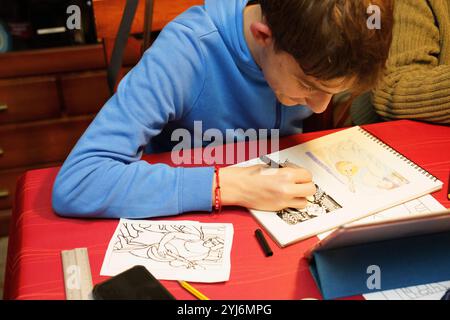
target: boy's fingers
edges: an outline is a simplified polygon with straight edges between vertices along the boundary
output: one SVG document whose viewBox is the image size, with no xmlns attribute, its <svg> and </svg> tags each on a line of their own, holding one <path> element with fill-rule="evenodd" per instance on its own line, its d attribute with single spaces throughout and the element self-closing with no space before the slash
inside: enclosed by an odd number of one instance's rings
<svg viewBox="0 0 450 320">
<path fill-rule="evenodd" d="M 286 177 L 291 181 L 297 183 L 307 183 L 312 181 L 312 175 L 309 171 L 305 169 L 300 167 L 294 168 L 278 168 L 264 167 L 260 169 L 260 173 L 263 175 L 268 176 L 274 176 L 281 175 Z"/>
<path fill-rule="evenodd" d="M 296 183 L 307 183 L 312 181 L 312 174 L 307 170 L 303 168 L 299 167 L 296 168 L 291 168 L 291 170 L 293 170 L 294 177 L 293 175 L 294 181 Z"/>
<path fill-rule="evenodd" d="M 316 187 L 314 183 L 310 182 L 306 183 L 301 183 L 293 184 L 289 187 L 288 191 L 290 196 L 294 198 L 303 198 L 305 197 L 314 195 L 316 192 Z"/>
<path fill-rule="evenodd" d="M 290 208 L 301 209 L 305 208 L 306 207 L 308 203 L 306 199 L 304 198 L 295 198 L 290 201 L 289 206 Z"/>
</svg>

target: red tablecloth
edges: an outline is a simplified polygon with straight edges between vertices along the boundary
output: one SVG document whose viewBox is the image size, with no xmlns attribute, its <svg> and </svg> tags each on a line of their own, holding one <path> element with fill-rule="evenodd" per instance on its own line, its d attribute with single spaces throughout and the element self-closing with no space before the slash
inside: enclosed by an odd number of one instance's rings
<svg viewBox="0 0 450 320">
<path fill-rule="evenodd" d="M 10 231 L 4 295 L 6 299 L 65 299 L 61 258 L 60 254 L 62 250 L 84 247 L 88 248 L 93 280 L 94 284 L 107 279 L 99 275 L 102 262 L 110 239 L 117 225 L 117 220 L 70 219 L 58 217 L 53 211 L 51 205 L 51 192 L 53 183 L 59 168 L 51 168 L 26 172 L 18 182 L 17 193 Z M 282 249 L 278 248 L 268 236 L 269 244 L 273 247 L 274 255 L 268 259 L 264 256 L 254 236 L 254 230 L 258 227 L 257 223 L 244 208 L 227 208 L 220 216 L 201 213 L 185 214 L 172 219 L 190 219 L 203 222 L 224 222 L 233 223 L 235 232 L 231 256 L 231 274 L 228 282 L 215 284 L 194 284 L 197 288 L 212 299 L 299 299 L 307 297 L 320 298 L 320 294 L 308 270 L 308 266 L 302 257 L 304 252 L 316 243 L 317 239 L 313 238 Z M 365 126 L 365 128 L 423 167 L 444 182 L 444 189 L 432 195 L 446 207 L 450 207 L 450 203 L 446 197 L 450 164 L 450 128 L 446 127 L 409 121 L 398 121 Z M 281 147 L 285 148 L 323 135 L 331 131 L 326 131 L 293 136 L 281 140 Z M 178 299 L 194 299 L 174 281 L 161 281 Z M 157 161 L 170 163 L 170 154 L 152 155 L 145 159 L 151 162 Z"/>
</svg>

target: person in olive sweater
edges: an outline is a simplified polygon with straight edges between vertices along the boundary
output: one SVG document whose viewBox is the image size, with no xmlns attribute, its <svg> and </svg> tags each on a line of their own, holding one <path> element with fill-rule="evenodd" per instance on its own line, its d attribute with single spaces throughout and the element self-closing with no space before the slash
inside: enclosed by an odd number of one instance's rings
<svg viewBox="0 0 450 320">
<path fill-rule="evenodd" d="M 340 119 L 340 125 L 360 124 L 388 120 L 409 119 L 441 124 L 450 124 L 450 0 L 395 0 L 394 5 L 394 20 L 393 39 L 385 73 L 381 81 L 374 90 L 356 98 L 350 109 L 351 123 L 347 112 L 347 117 L 342 109 L 337 108 L 334 115 L 335 119 Z"/>
</svg>

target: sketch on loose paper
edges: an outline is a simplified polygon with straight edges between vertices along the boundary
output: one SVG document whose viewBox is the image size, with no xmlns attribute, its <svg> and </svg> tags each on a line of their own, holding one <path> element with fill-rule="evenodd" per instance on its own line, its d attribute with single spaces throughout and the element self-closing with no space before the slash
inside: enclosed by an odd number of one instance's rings
<svg viewBox="0 0 450 320">
<path fill-rule="evenodd" d="M 208 224 L 192 222 L 166 221 L 128 220 L 122 219 L 119 224 L 109 246 L 102 269 L 102 274 L 116 273 L 118 269 L 122 270 L 126 266 L 130 267 L 137 264 L 144 265 L 159 279 L 183 280 L 213 282 L 226 280 L 229 276 L 229 270 L 232 235 L 232 224 Z"/>
<path fill-rule="evenodd" d="M 215 264 L 221 264 L 223 255 L 225 236 L 223 227 L 215 228 L 211 230 L 201 226 L 169 225 L 135 224 L 130 222 L 123 224 L 117 236 L 117 240 L 113 249 L 113 253 L 128 253 L 143 258 L 165 263 L 173 267 L 189 269 L 194 268 L 206 269 L 208 265 Z M 205 229 L 210 232 L 205 235 Z"/>
</svg>

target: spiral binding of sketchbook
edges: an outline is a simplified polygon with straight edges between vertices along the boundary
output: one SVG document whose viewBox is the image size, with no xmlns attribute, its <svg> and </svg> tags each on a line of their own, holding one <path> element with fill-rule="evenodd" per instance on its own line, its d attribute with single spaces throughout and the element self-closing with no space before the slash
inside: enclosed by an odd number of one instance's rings
<svg viewBox="0 0 450 320">
<path fill-rule="evenodd" d="M 358 130 L 367 137 L 375 142 L 390 152 L 404 161 L 409 165 L 435 182 L 439 179 L 426 170 L 413 161 L 408 158 L 390 146 L 377 137 L 372 134 L 366 130 L 358 126 Z"/>
</svg>

